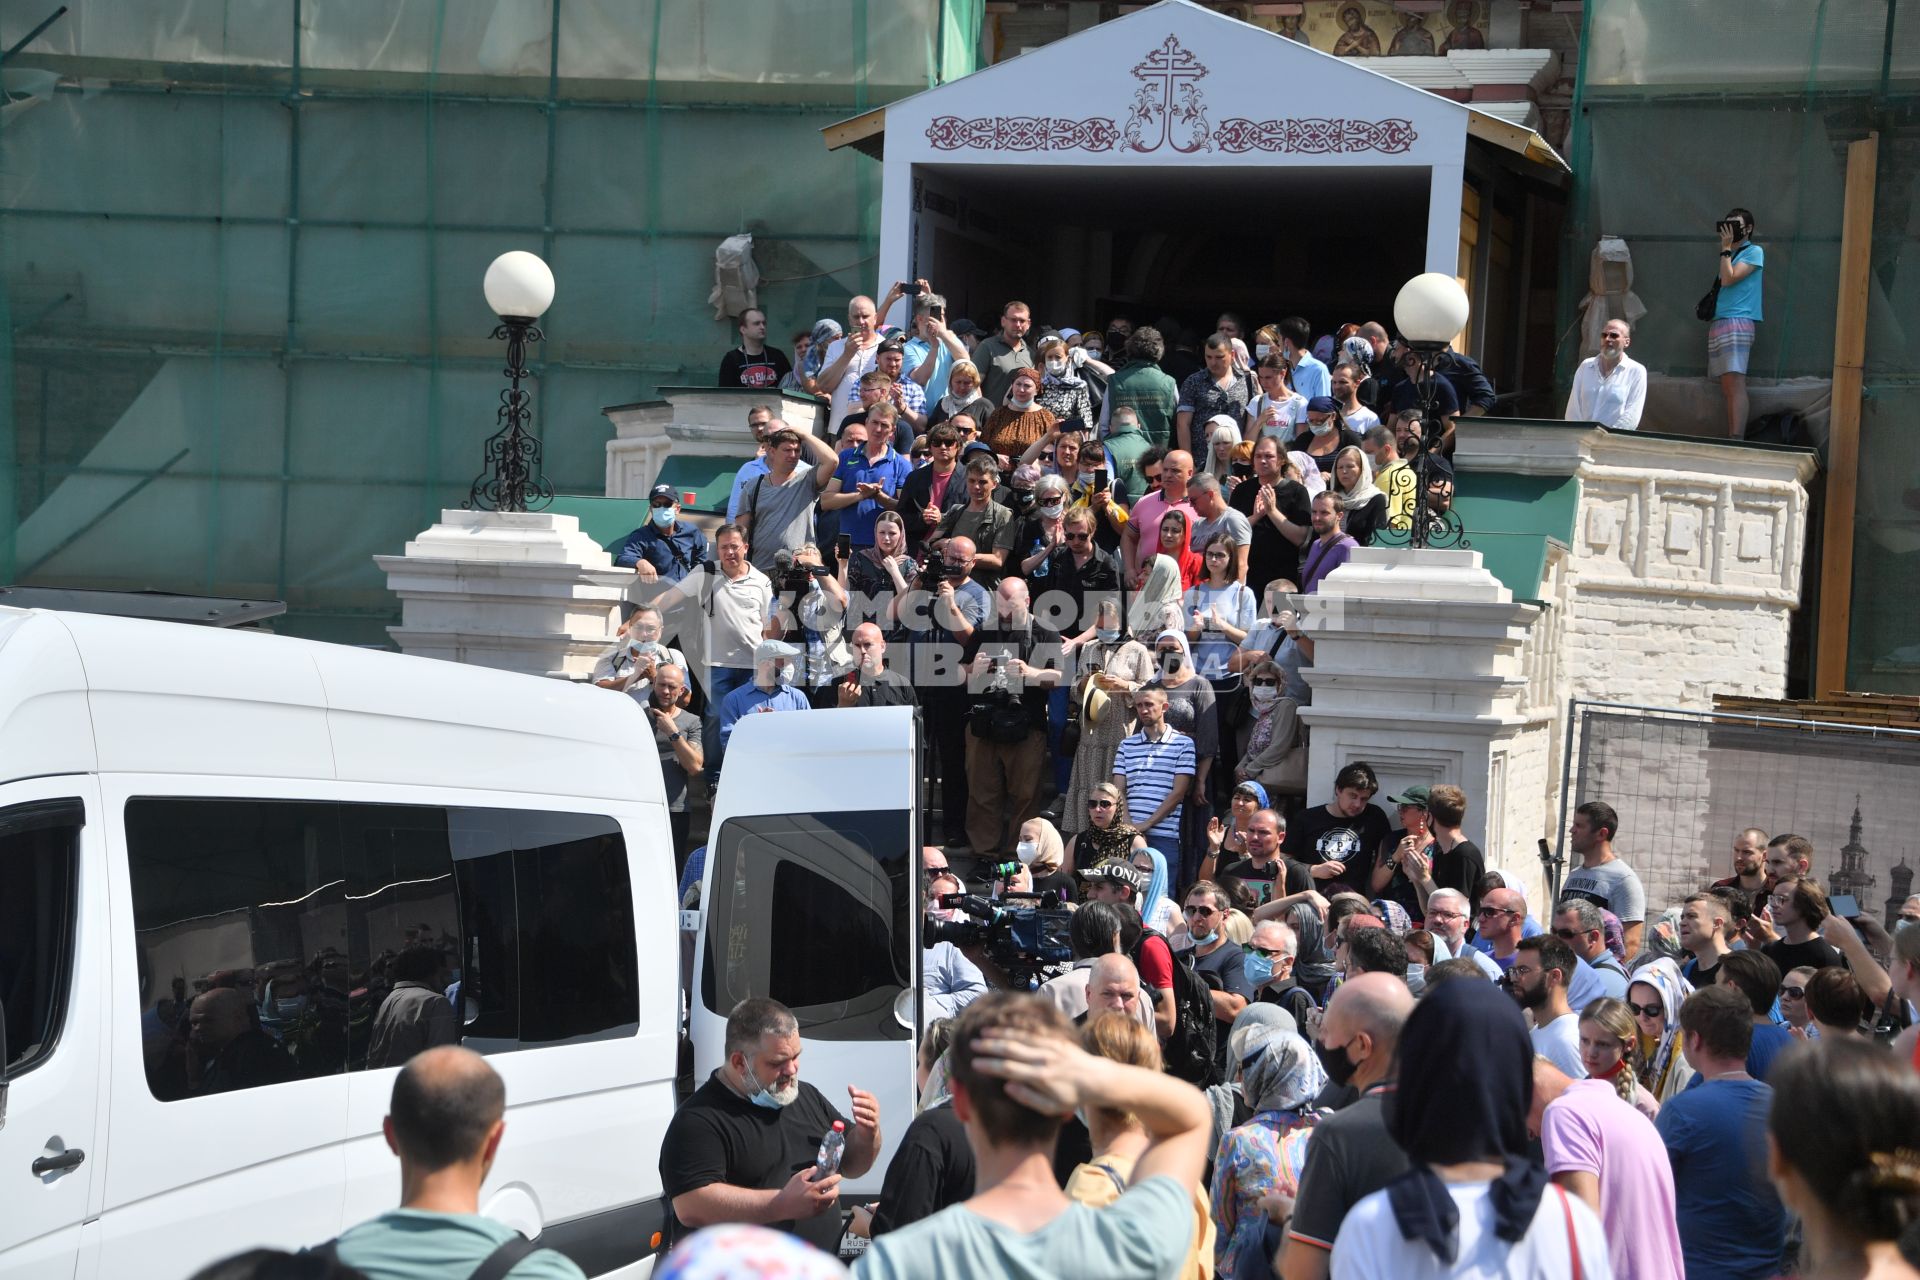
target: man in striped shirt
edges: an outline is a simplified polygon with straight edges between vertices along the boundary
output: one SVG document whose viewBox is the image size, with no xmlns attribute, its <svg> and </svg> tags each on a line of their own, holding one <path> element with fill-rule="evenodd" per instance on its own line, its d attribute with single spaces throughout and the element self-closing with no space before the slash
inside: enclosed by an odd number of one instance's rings
<svg viewBox="0 0 1920 1280">
<path fill-rule="evenodd" d="M 1167 857 L 1170 866 L 1178 866 L 1182 804 L 1191 788 L 1197 765 L 1194 740 L 1166 723 L 1166 691 L 1156 687 L 1143 687 L 1133 694 L 1133 708 L 1141 730 L 1122 740 L 1115 758 L 1113 781 L 1125 789 L 1130 824 Z"/>
</svg>

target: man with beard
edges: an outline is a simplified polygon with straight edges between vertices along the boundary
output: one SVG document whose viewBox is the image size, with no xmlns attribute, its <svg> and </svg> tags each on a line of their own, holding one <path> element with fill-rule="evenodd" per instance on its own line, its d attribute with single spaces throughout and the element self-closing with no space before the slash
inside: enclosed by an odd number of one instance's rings
<svg viewBox="0 0 1920 1280">
<path fill-rule="evenodd" d="M 1532 1023 L 1531 1037 L 1535 1054 L 1547 1059 L 1572 1079 L 1583 1079 L 1587 1074 L 1579 1051 L 1579 1018 L 1569 1005 L 1567 989 L 1575 969 L 1575 957 L 1567 944 L 1549 933 L 1519 940 L 1513 962 L 1505 975 L 1514 999 L 1529 1013 Z"/>
</svg>

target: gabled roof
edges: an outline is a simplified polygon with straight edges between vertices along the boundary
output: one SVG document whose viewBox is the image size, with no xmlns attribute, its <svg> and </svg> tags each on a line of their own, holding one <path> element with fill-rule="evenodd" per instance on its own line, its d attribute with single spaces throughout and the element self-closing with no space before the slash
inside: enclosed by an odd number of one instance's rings
<svg viewBox="0 0 1920 1280">
<path fill-rule="evenodd" d="M 1411 152 L 1423 134 L 1458 136 L 1459 129 L 1563 171 L 1568 166 L 1537 133 L 1373 70 L 1363 60 L 1339 58 L 1185 0 L 1164 0 L 821 130 L 829 151 L 850 145 L 880 159 L 889 125 L 910 131 L 918 154 L 923 130 L 940 158 L 966 159 L 965 152 L 998 152 L 1010 159 L 1042 151 L 1067 163 L 1098 163 L 1100 155 L 1159 163 L 1205 152 L 1209 163 L 1252 152 L 1291 153 L 1337 162 L 1374 161 Z"/>
</svg>

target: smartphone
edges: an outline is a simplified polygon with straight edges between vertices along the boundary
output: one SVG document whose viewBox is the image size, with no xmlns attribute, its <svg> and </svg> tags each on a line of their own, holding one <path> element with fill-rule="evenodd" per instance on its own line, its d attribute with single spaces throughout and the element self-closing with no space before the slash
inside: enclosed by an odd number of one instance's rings
<svg viewBox="0 0 1920 1280">
<path fill-rule="evenodd" d="M 843 533 L 837 536 L 835 543 L 835 550 L 837 558 L 844 561 L 850 558 L 852 547 L 850 535 Z"/>
<path fill-rule="evenodd" d="M 1845 919 L 1852 920 L 1859 918 L 1860 910 L 1857 898 L 1853 895 L 1837 894 L 1830 896 L 1829 903 L 1832 913 Z"/>
<path fill-rule="evenodd" d="M 1236 462 L 1231 464 L 1230 471 L 1235 478 L 1242 479 L 1250 479 L 1253 474 L 1253 465 L 1249 462 Z"/>
<path fill-rule="evenodd" d="M 1106 467 L 1095 470 L 1093 484 L 1093 491 L 1098 492 L 1105 492 L 1110 490 L 1110 477 Z"/>
</svg>

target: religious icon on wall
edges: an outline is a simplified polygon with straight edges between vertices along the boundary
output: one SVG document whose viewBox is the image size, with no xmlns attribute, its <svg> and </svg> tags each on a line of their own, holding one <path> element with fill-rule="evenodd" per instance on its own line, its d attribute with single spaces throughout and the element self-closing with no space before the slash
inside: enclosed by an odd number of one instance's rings
<svg viewBox="0 0 1920 1280">
<path fill-rule="evenodd" d="M 1424 15 L 1417 13 L 1404 13 L 1400 15 L 1401 27 L 1394 35 L 1388 50 L 1390 56 L 1434 56 L 1437 51 L 1432 33 L 1426 28 Z"/>
<path fill-rule="evenodd" d="M 1335 56 L 1352 57 L 1381 56 L 1382 48 L 1377 34 L 1368 23 L 1365 9 L 1358 3 L 1350 3 L 1341 8 L 1338 18 L 1342 31 L 1331 50 Z"/>
<path fill-rule="evenodd" d="M 1279 16 L 1277 32 L 1284 37 L 1305 44 L 1311 44 L 1303 29 L 1304 16 L 1300 14 L 1287 14 Z"/>
<path fill-rule="evenodd" d="M 1474 0 L 1454 0 L 1448 5 L 1447 15 L 1451 28 L 1441 45 L 1442 54 L 1456 50 L 1482 50 L 1486 48 L 1486 37 L 1475 20 L 1479 17 Z"/>
</svg>

